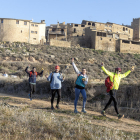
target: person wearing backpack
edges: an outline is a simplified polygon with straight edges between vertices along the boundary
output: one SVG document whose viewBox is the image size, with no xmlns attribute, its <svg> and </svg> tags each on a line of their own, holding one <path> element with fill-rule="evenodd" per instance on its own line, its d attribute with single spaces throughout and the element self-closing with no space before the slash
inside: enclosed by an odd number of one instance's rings
<svg viewBox="0 0 140 140">
<path fill-rule="evenodd" d="M 57 65 L 56 67 L 55 65 L 55 72 L 51 73 L 48 77 L 46 74 L 47 81 L 50 81 L 51 93 L 52 93 L 51 104 L 51 109 L 53 110 L 54 109 L 53 105 L 55 94 L 56 92 L 58 96 L 57 101 L 56 108 L 59 109 L 59 104 L 61 96 L 61 90 L 62 86 L 61 82 L 63 82 L 65 78 L 66 77 L 61 76 L 63 75 L 59 73 L 60 69 L 61 68 Z"/>
<path fill-rule="evenodd" d="M 84 68 L 83 67 L 82 72 L 79 71 L 74 62 L 74 58 L 72 58 L 72 65 L 74 69 L 77 74 L 77 79 L 75 85 L 76 83 L 75 90 L 75 99 L 74 104 L 75 110 L 74 108 L 74 113 L 78 113 L 77 108 L 77 103 L 79 98 L 80 92 L 82 94 L 83 98 L 83 107 L 81 111 L 81 112 L 86 113 L 85 107 L 87 96 L 86 95 L 85 86 L 88 82 L 88 76 L 86 74 L 86 69 Z"/>
<path fill-rule="evenodd" d="M 32 93 L 33 95 L 36 91 L 36 78 L 39 74 L 41 76 L 43 73 L 44 69 L 42 67 L 42 71 L 39 73 L 40 72 L 36 72 L 36 68 L 34 66 L 30 72 L 28 69 L 30 66 L 30 65 L 26 67 L 25 71 L 29 76 L 29 82 L 30 90 L 29 99 L 32 100 Z"/>
<path fill-rule="evenodd" d="M 106 116 L 105 113 L 105 111 L 111 103 L 113 100 L 114 104 L 114 107 L 118 117 L 118 119 L 120 119 L 124 117 L 124 115 L 119 114 L 117 106 L 116 94 L 119 87 L 119 86 L 121 79 L 126 77 L 126 76 L 130 74 L 131 71 L 133 71 L 134 71 L 134 67 L 131 68 L 131 70 L 130 72 L 130 70 L 123 74 L 121 74 L 121 68 L 117 67 L 119 68 L 115 68 L 115 73 L 113 72 L 109 72 L 109 71 L 105 69 L 103 61 L 101 64 L 101 69 L 110 77 L 107 77 L 105 81 L 105 85 L 107 86 L 107 92 L 109 92 L 110 99 L 109 100 L 105 107 L 101 112 L 102 115 L 105 116 Z M 108 81 L 108 86 L 107 84 Z"/>
</svg>

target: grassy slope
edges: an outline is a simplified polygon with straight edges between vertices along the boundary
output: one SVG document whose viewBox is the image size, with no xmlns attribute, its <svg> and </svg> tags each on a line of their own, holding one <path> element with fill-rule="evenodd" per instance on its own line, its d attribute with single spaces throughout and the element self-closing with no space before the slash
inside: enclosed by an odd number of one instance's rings
<svg viewBox="0 0 140 140">
<path fill-rule="evenodd" d="M 75 115 L 70 107 L 63 109 L 64 105 L 61 104 L 61 109 L 53 112 L 47 107 L 51 104 L 40 100 L 29 101 L 28 99 L 11 97 L 0 97 L 0 126 L 1 124 L 0 138 L 2 140 L 6 140 L 11 139 L 9 140 L 28 139 L 34 139 L 38 140 L 39 139 L 43 140 L 48 139 L 64 139 L 62 140 L 69 139 L 76 139 L 80 140 L 89 139 L 104 139 L 102 140 L 108 139 L 119 140 L 126 139 L 124 140 L 139 139 L 140 137 L 140 127 L 139 123 L 132 120 L 127 121 L 125 120 L 120 121 L 110 117 L 106 118 L 101 116 L 98 114 L 91 114 L 90 110 L 87 114 L 79 114 Z"/>
</svg>

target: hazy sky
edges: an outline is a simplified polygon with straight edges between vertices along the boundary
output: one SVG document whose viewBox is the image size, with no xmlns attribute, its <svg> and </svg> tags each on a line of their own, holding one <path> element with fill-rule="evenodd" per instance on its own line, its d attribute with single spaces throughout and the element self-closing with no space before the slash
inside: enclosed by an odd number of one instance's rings
<svg viewBox="0 0 140 140">
<path fill-rule="evenodd" d="M 76 23 L 80 24 L 83 20 L 87 20 L 106 23 L 104 22 L 111 22 L 119 24 L 131 25 L 133 18 L 137 18 L 140 17 L 140 0 L 1 0 L 0 5 L 0 18 L 12 18 L 21 19 L 32 20 L 32 18 L 34 22 L 40 22 L 41 20 L 45 20 L 47 27 L 51 24 L 56 24 L 58 20 L 60 23 L 64 21 L 67 23 Z"/>
</svg>

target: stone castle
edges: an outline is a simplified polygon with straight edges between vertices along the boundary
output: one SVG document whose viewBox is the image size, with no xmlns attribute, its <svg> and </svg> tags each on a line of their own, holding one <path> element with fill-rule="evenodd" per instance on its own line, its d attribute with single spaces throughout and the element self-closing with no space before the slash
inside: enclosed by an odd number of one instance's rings
<svg viewBox="0 0 140 140">
<path fill-rule="evenodd" d="M 113 23 L 108 22 L 106 23 L 95 22 L 91 21 L 83 20 L 81 24 L 67 23 L 66 25 L 64 21 L 63 23 L 51 24 L 52 25 L 46 27 L 45 21 L 41 19 L 41 23 L 37 23 L 30 20 L 8 19 L 10 18 L 0 18 L 0 41 L 17 42 L 26 42 L 32 44 L 48 44 L 51 46 L 59 46 L 63 47 L 80 46 L 85 47 L 92 48 L 96 50 L 112 51 L 116 51 L 124 53 L 140 53 L 140 18 L 133 19 L 131 26 L 125 25 L 121 25 Z"/>
</svg>

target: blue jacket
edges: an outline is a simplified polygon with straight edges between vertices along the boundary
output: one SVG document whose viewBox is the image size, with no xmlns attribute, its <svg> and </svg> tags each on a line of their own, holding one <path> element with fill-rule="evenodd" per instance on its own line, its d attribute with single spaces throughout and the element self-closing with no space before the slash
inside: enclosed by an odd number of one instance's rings
<svg viewBox="0 0 140 140">
<path fill-rule="evenodd" d="M 41 71 L 41 73 L 30 71 L 28 71 L 28 67 L 26 67 L 25 71 L 28 75 L 29 73 L 29 83 L 34 84 L 36 84 L 36 78 L 38 75 L 42 75 L 43 73 L 43 71 Z"/>
<path fill-rule="evenodd" d="M 47 79 L 47 81 L 51 81 L 50 85 L 51 89 L 61 89 L 62 85 L 62 84 L 60 83 L 64 81 L 62 77 L 61 79 L 60 73 L 57 73 L 55 72 L 54 71 L 53 76 L 52 76 L 52 72 Z M 52 81 L 51 78 L 51 76 L 52 77 Z"/>
</svg>

